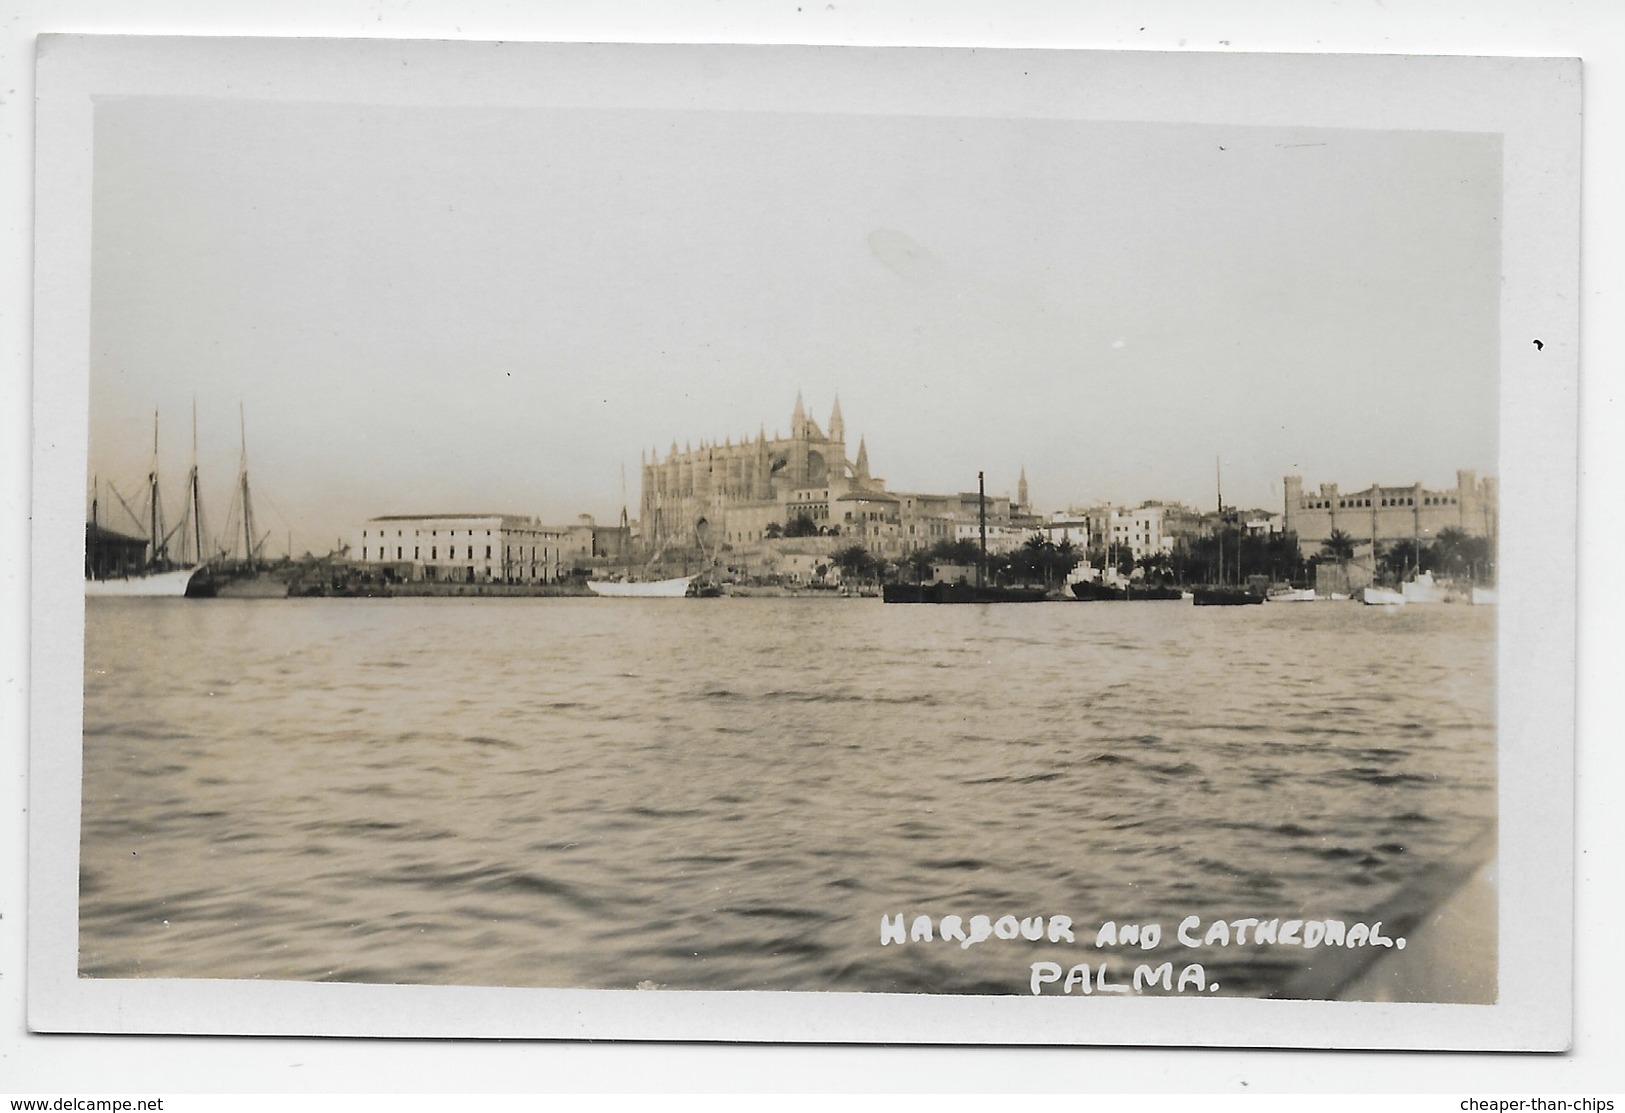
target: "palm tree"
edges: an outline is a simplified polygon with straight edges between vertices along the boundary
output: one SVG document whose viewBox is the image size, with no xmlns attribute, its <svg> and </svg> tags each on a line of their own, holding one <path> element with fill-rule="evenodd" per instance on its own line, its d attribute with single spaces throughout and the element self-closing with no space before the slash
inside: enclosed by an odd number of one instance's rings
<svg viewBox="0 0 1625 1113">
<path fill-rule="evenodd" d="M 1340 563 L 1345 563 L 1353 557 L 1356 545 L 1355 539 L 1350 535 L 1339 529 L 1334 529 L 1324 542 L 1320 554 L 1324 558 L 1335 560 Z"/>
<path fill-rule="evenodd" d="M 1434 555 L 1430 547 L 1408 539 L 1394 542 L 1388 547 L 1382 558 L 1382 563 L 1387 573 L 1396 580 L 1402 580 L 1413 573 L 1431 569 L 1434 563 Z"/>
<path fill-rule="evenodd" d="M 1475 582 L 1482 580 L 1494 581 L 1494 552 L 1490 539 L 1482 537 L 1468 537 L 1461 547 L 1461 558 L 1466 562 L 1469 576 Z"/>
<path fill-rule="evenodd" d="M 913 577 L 916 583 L 923 582 L 926 576 L 930 575 L 932 567 L 936 560 L 931 550 L 916 550 L 908 555 L 904 560 L 903 565 Z"/>
<path fill-rule="evenodd" d="M 1468 563 L 1466 548 L 1471 539 L 1463 530 L 1455 527 L 1446 527 L 1439 531 L 1435 539 L 1435 547 L 1441 568 L 1448 574 L 1456 574 L 1464 569 Z"/>
<path fill-rule="evenodd" d="M 1042 579 L 1047 587 L 1050 582 L 1054 545 L 1042 535 L 1034 535 L 1011 557 L 1011 571 L 1024 580 L 1035 576 Z"/>
<path fill-rule="evenodd" d="M 1053 567 L 1058 579 L 1064 582 L 1081 561 L 1083 555 L 1073 544 L 1070 539 L 1064 539 L 1054 547 L 1053 559 Z"/>
</svg>

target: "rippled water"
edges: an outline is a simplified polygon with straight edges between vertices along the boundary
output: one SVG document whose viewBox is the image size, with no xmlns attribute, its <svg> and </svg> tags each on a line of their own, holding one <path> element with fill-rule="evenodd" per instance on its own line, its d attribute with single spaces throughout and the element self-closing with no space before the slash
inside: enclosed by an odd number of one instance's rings
<svg viewBox="0 0 1625 1113">
<path fill-rule="evenodd" d="M 1359 920 L 1494 815 L 1493 609 L 1442 606 L 1389 612 L 1348 603 L 1211 609 L 1173 603 L 898 608 L 873 601 L 506 599 L 182 601 L 91 599 L 87 612 L 80 958 L 85 977 L 163 976 L 496 985 L 1025 993 L 1039 943 L 878 945 L 882 915 L 1066 915 L 1085 923 L 1304 914 Z M 1231 950 L 1202 956 L 1227 993 L 1269 993 L 1303 952 Z"/>
</svg>

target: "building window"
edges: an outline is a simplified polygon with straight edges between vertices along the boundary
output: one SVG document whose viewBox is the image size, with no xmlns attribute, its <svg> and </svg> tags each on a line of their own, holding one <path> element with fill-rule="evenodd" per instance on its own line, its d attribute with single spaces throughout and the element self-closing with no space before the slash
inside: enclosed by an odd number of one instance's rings
<svg viewBox="0 0 1625 1113">
<path fill-rule="evenodd" d="M 418 546 L 414 546 L 414 560 L 419 559 L 420 555 L 420 549 Z"/>
<path fill-rule="evenodd" d="M 397 560 L 402 559 L 402 548 L 399 546 L 397 546 Z"/>
<path fill-rule="evenodd" d="M 437 554 L 437 546 L 433 546 L 435 547 L 431 547 L 431 560 L 438 559 Z"/>
<path fill-rule="evenodd" d="M 473 559 L 474 551 L 473 546 L 469 545 L 467 548 L 467 559 Z"/>
</svg>

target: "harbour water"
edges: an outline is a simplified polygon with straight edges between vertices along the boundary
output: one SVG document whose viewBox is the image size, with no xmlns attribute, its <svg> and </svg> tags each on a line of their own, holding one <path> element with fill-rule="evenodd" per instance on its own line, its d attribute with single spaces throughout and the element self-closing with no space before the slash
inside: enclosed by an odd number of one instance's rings
<svg viewBox="0 0 1625 1113">
<path fill-rule="evenodd" d="M 1033 961 L 1096 962 L 1107 954 L 1087 944 L 1102 921 L 1160 924 L 1159 960 L 1199 961 L 1224 994 L 1274 993 L 1318 953 L 1295 947 L 1174 947 L 1181 919 L 1332 918 L 1358 923 L 1421 879 L 1495 818 L 1494 608 L 1443 606 L 1386 611 L 1347 603 L 1206 609 L 1175 603 L 890 608 L 874 600 L 614 600 L 562 599 L 90 600 L 87 611 L 79 967 L 86 978 L 177 977 L 563 987 L 1027 993 Z M 882 921 L 897 916 L 1071 917 L 1079 946 L 1001 939 L 880 945 Z M 1470 958 L 1494 970 L 1493 940 Z"/>
</svg>

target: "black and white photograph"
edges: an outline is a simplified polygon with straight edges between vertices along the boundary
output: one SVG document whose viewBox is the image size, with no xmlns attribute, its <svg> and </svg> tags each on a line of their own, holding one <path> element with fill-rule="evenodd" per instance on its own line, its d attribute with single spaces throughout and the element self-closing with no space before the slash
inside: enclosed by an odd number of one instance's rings
<svg viewBox="0 0 1625 1113">
<path fill-rule="evenodd" d="M 36 449 L 36 605 L 60 606 L 60 626 L 36 653 L 36 727 L 35 892 L 57 928 L 33 953 L 36 1027 L 143 1031 L 1557 1049 L 1568 1039 L 1568 913 L 1572 808 L 1576 318 L 1580 66 L 1572 60 L 1112 55 L 1086 52 L 61 38 L 41 41 L 38 414 L 66 437 Z M 948 1035 L 957 1015 L 997 1025 Z"/>
</svg>

